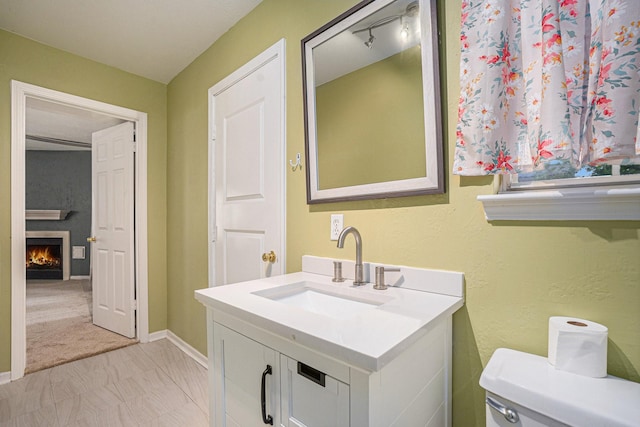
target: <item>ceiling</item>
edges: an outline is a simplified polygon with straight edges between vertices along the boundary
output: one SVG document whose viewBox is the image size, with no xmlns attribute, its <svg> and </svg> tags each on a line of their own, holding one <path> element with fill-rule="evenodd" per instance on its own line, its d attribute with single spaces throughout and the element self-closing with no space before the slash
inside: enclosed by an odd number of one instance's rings
<svg viewBox="0 0 640 427">
<path fill-rule="evenodd" d="M 90 147 L 79 147 L 60 141 L 69 141 L 73 143 L 79 143 L 90 144 L 92 139 L 92 133 L 118 124 L 123 122 L 123 120 L 94 112 L 33 98 L 27 98 L 26 105 L 26 150 L 67 151 L 90 150 Z M 56 140 L 47 142 L 42 140 Z"/>
<path fill-rule="evenodd" d="M 106 1 L 74 0 L 0 0 L 0 28 L 47 45 L 162 83 L 168 83 L 222 35 L 263 0 L 110 0 Z M 26 135 L 87 143 L 91 143 L 91 133 L 122 122 L 111 117 L 36 99 L 27 99 Z M 26 138 L 27 150 L 79 150 L 66 144 L 53 144 Z"/>
<path fill-rule="evenodd" d="M 111 0 L 104 1 L 75 0 L 0 0 L 0 28 L 53 47 L 166 84 L 211 45 L 223 34 L 259 4 L 261 0 Z"/>
</svg>

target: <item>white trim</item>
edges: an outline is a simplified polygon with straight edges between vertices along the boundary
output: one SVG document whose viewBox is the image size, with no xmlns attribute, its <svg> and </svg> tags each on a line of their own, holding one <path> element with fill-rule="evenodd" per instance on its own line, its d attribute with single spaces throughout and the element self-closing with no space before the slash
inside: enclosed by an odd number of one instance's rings
<svg viewBox="0 0 640 427">
<path fill-rule="evenodd" d="M 204 367 L 208 369 L 208 362 L 207 357 L 198 351 L 193 347 L 187 343 L 174 333 L 172 331 L 164 329 L 166 330 L 157 331 L 149 334 L 149 342 L 153 342 L 158 341 L 162 339 L 167 339 L 175 345 L 182 351 L 193 359 L 198 363 Z"/>
<path fill-rule="evenodd" d="M 152 342 L 167 338 L 168 336 L 168 330 L 164 329 L 166 330 L 157 331 L 149 334 L 149 338 L 148 342 Z"/>
<path fill-rule="evenodd" d="M 215 242 L 217 238 L 216 217 L 215 182 L 215 142 L 216 138 L 215 119 L 215 97 L 230 87 L 267 63 L 275 60 L 279 62 L 280 69 L 281 99 L 281 130 L 280 156 L 283 162 L 281 174 L 281 189 L 282 193 L 281 204 L 281 246 L 279 259 L 282 263 L 282 271 L 286 273 L 286 164 L 286 117 L 286 42 L 283 38 L 213 86 L 208 91 L 208 233 L 208 287 L 214 287 L 216 274 L 215 267 Z"/>
<path fill-rule="evenodd" d="M 74 276 L 70 276 L 70 280 L 87 280 L 91 279 L 91 276 L 89 275 L 76 275 Z"/>
<path fill-rule="evenodd" d="M 569 188 L 551 190 L 544 190 L 492 195 L 482 195 L 477 198 L 483 205 L 487 221 L 506 220 L 640 220 L 640 187 L 618 186 L 601 187 Z"/>
<path fill-rule="evenodd" d="M 175 345 L 186 354 L 198 363 L 205 368 L 208 368 L 208 361 L 207 357 L 194 348 L 179 337 L 171 331 L 167 330 L 167 334 L 166 338 Z"/>
<path fill-rule="evenodd" d="M 25 238 L 57 238 L 62 239 L 62 251 L 63 267 L 62 265 L 63 279 L 66 281 L 70 279 L 71 252 L 70 245 L 70 231 L 57 231 L 35 230 L 25 231 Z"/>
<path fill-rule="evenodd" d="M 26 210 L 25 215 L 25 220 L 65 220 L 70 211 L 68 210 Z"/>
<path fill-rule="evenodd" d="M 35 98 L 79 108 L 129 121 L 135 122 L 137 146 L 135 165 L 136 172 L 135 176 L 136 192 L 135 206 L 136 218 L 136 280 L 138 300 L 137 321 L 137 334 L 139 341 L 143 343 L 149 341 L 148 322 L 148 258 L 147 235 L 147 114 L 133 110 L 12 80 L 11 85 L 11 253 L 11 323 L 11 374 L 12 380 L 23 377 L 26 364 L 26 308 L 24 255 L 25 250 L 25 154 L 26 114 L 26 98 Z"/>
<path fill-rule="evenodd" d="M 136 269 L 135 276 L 137 288 L 136 293 L 137 297 L 136 330 L 139 341 L 144 344 L 149 341 L 148 272 L 148 206 L 147 202 L 148 176 L 147 168 L 148 158 L 148 143 L 147 114 L 131 110 L 137 118 L 135 128 L 136 132 L 135 170 L 135 235 L 135 243 Z"/>
<path fill-rule="evenodd" d="M 0 372 L 0 385 L 9 383 L 11 380 L 11 372 Z"/>
</svg>

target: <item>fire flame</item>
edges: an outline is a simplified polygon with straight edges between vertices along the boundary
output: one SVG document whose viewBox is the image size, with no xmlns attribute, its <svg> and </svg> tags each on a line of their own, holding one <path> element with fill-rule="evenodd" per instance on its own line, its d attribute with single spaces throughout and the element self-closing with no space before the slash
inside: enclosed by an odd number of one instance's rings
<svg viewBox="0 0 640 427">
<path fill-rule="evenodd" d="M 51 253 L 48 246 L 34 246 L 29 249 L 27 253 L 26 262 L 26 268 L 35 267 L 45 267 L 54 268 L 60 266 L 60 259 Z"/>
</svg>

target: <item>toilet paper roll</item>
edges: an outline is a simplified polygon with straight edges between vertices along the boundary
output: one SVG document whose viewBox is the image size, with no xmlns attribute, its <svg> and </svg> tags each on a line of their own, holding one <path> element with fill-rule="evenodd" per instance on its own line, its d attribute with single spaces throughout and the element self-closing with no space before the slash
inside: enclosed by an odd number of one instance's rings
<svg viewBox="0 0 640 427">
<path fill-rule="evenodd" d="M 556 316 L 549 319 L 549 332 L 548 361 L 558 369 L 589 377 L 607 377 L 607 343 L 608 329 L 603 325 L 583 319 Z"/>
</svg>

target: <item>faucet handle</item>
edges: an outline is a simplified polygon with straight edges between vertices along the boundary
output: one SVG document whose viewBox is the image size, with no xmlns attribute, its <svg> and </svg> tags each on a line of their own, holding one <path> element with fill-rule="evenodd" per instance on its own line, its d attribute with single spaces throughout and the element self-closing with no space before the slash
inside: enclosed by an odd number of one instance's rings
<svg viewBox="0 0 640 427">
<path fill-rule="evenodd" d="M 332 280 L 334 282 L 342 282 L 345 280 L 342 276 L 342 262 L 340 261 L 335 261 L 333 262 L 334 266 L 334 276 Z"/>
<path fill-rule="evenodd" d="M 399 272 L 402 270 L 399 268 L 389 268 L 382 266 L 375 266 L 375 285 L 372 287 L 377 290 L 385 290 L 389 287 L 385 284 L 384 271 L 391 272 Z"/>
</svg>

